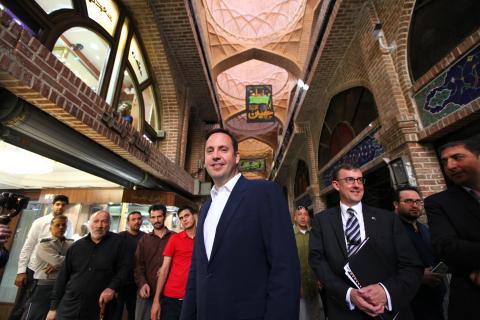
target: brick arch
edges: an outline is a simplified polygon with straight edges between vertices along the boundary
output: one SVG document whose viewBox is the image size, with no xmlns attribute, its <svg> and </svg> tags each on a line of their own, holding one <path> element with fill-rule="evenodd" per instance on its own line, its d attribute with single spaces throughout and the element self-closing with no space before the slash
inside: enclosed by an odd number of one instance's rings
<svg viewBox="0 0 480 320">
<path fill-rule="evenodd" d="M 256 140 L 267 145 L 271 148 L 272 148 L 272 151 L 274 151 L 276 146 L 272 145 L 272 142 L 267 139 L 264 138 L 260 136 L 245 136 L 238 140 L 239 145 L 243 141 L 251 139 Z"/>
<path fill-rule="evenodd" d="M 398 25 L 396 29 L 396 33 L 394 37 L 397 43 L 396 56 L 394 62 L 397 72 L 400 86 L 404 95 L 405 99 L 404 99 L 410 111 L 412 112 L 414 107 L 411 99 L 409 95 L 412 87 L 412 80 L 411 78 L 408 60 L 408 41 L 411 22 L 416 0 L 404 0 L 398 21 Z"/>
<path fill-rule="evenodd" d="M 283 68 L 293 75 L 297 78 L 300 78 L 301 74 L 301 70 L 297 64 L 291 60 L 283 56 L 263 49 L 257 48 L 252 48 L 241 52 L 224 59 L 215 65 L 212 69 L 215 77 L 224 71 L 234 66 L 253 59 L 259 60 L 268 63 L 276 65 Z"/>
<path fill-rule="evenodd" d="M 328 111 L 328 107 L 333 97 L 342 92 L 355 87 L 364 87 L 372 93 L 375 99 L 374 91 L 371 85 L 367 80 L 363 79 L 356 79 L 345 82 L 339 82 L 339 84 L 328 91 L 328 96 L 323 100 L 322 105 L 325 105 L 325 111 L 322 116 L 321 123 L 323 124 Z M 317 137 L 312 137 L 314 144 L 313 153 L 314 151 L 314 159 L 318 159 L 318 153 L 321 134 L 321 130 Z M 318 162 L 317 165 L 318 167 Z"/>
</svg>

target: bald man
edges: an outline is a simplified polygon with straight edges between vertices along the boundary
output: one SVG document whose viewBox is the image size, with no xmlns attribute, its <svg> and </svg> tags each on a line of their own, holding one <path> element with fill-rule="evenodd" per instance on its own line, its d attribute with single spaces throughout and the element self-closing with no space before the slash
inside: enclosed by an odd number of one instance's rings
<svg viewBox="0 0 480 320">
<path fill-rule="evenodd" d="M 109 211 L 101 210 L 92 215 L 89 222 L 90 234 L 74 243 L 67 252 L 64 264 L 61 269 L 56 282 L 50 309 L 47 320 L 76 319 L 96 319 L 101 318 L 105 320 L 110 319 L 113 307 L 111 302 L 119 288 L 126 282 L 131 266 L 125 254 L 125 246 L 123 238 L 116 234 L 109 231 L 111 220 Z"/>
</svg>

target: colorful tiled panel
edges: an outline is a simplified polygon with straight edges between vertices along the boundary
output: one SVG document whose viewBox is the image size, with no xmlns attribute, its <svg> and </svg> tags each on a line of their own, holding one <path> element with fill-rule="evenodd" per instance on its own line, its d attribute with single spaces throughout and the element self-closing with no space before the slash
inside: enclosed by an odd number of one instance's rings
<svg viewBox="0 0 480 320">
<path fill-rule="evenodd" d="M 427 127 L 446 116 L 459 109 L 480 96 L 480 46 L 478 46 L 471 51 L 418 92 L 414 96 L 422 123 L 423 127 Z"/>
<path fill-rule="evenodd" d="M 332 174 L 335 168 L 339 166 L 344 163 L 348 163 L 356 165 L 360 167 L 369 162 L 375 159 L 379 156 L 385 152 L 382 146 L 373 136 L 374 133 L 367 136 L 354 147 L 345 155 L 328 168 L 322 175 L 322 183 L 324 188 L 330 185 L 332 180 Z"/>
</svg>

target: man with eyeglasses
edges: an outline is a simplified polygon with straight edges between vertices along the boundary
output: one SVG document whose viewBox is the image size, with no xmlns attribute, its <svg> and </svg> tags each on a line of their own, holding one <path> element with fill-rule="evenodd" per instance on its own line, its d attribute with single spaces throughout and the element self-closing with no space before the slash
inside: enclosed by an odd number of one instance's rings
<svg viewBox="0 0 480 320">
<path fill-rule="evenodd" d="M 418 191 L 415 187 L 407 186 L 396 189 L 394 196 L 394 206 L 395 210 L 403 224 L 407 233 L 424 265 L 424 272 L 421 285 L 416 295 L 412 301 L 411 306 L 415 319 L 428 320 L 444 320 L 443 305 L 443 301 L 446 290 L 442 274 L 432 272 L 432 268 L 438 263 L 433 256 L 430 238 L 430 232 L 428 227 L 418 221 L 423 211 L 423 202 Z"/>
<path fill-rule="evenodd" d="M 310 238 L 310 249 L 309 262 L 320 281 L 324 286 L 327 296 L 328 319 L 354 320 L 380 316 L 387 310 L 394 314 L 398 313 L 396 320 L 413 319 L 409 305 L 419 285 L 423 268 L 412 244 L 404 230 L 398 217 L 392 212 L 368 206 L 362 203 L 365 180 L 361 170 L 356 166 L 349 164 L 342 164 L 334 170 L 332 185 L 335 190 L 339 192 L 340 204 L 317 215 L 313 220 Z M 370 244 L 374 246 L 384 262 L 385 267 L 382 271 L 387 277 L 378 278 L 375 282 L 360 289 L 355 289 L 353 284 L 345 275 L 344 267 L 348 261 L 349 254 L 368 237 Z M 369 261 L 367 267 L 374 269 L 379 261 Z"/>
<path fill-rule="evenodd" d="M 480 310 L 479 306 L 480 298 L 480 144 L 479 137 L 473 139 L 451 142 L 441 147 L 439 151 L 443 167 L 446 175 L 455 184 L 444 191 L 426 198 L 425 207 L 431 232 L 433 250 L 437 257 L 449 265 L 452 272 L 452 277 L 450 285 L 449 307 L 448 316 L 449 320 L 464 319 L 480 319 Z"/>
</svg>

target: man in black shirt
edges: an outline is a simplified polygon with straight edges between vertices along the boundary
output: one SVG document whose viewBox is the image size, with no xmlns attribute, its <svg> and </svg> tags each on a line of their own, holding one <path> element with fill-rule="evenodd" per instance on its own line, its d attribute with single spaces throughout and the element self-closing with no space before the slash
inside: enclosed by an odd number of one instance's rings
<svg viewBox="0 0 480 320">
<path fill-rule="evenodd" d="M 120 236 L 109 231 L 111 219 L 108 211 L 102 210 L 93 214 L 90 219 L 90 234 L 74 243 L 67 252 L 66 257 L 55 284 L 50 310 L 47 316 L 47 320 L 78 319 L 110 319 L 109 302 L 114 299 L 115 293 L 124 285 L 131 270 L 131 266 L 125 251 L 124 239 Z"/>
<path fill-rule="evenodd" d="M 137 294 L 137 287 L 134 280 L 133 271 L 128 274 L 127 283 L 121 288 L 117 299 L 114 319 L 118 320 L 122 320 L 123 310 L 125 304 L 128 314 L 128 320 L 135 320 L 135 309 Z M 127 216 L 127 220 L 128 230 L 120 232 L 119 235 L 125 239 L 126 251 L 129 261 L 134 261 L 137 244 L 140 239 L 145 233 L 139 230 L 142 224 L 142 214 L 138 211 L 132 211 Z"/>
</svg>

